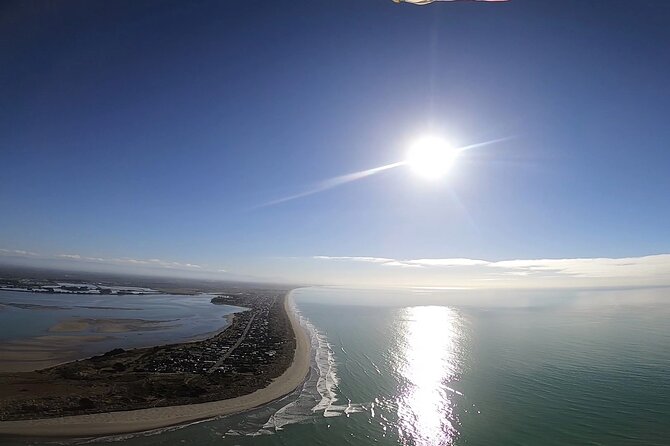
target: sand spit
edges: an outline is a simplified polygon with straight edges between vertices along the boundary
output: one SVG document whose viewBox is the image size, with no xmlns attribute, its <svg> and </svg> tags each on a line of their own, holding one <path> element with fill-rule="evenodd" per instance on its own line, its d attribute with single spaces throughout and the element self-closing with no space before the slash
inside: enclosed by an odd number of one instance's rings
<svg viewBox="0 0 670 446">
<path fill-rule="evenodd" d="M 139 432 L 242 412 L 262 405 L 277 399 L 291 392 L 303 382 L 309 371 L 310 363 L 310 342 L 306 332 L 301 326 L 297 317 L 291 309 L 292 298 L 290 292 L 285 301 L 285 310 L 288 314 L 296 339 L 296 348 L 293 360 L 289 368 L 266 387 L 246 395 L 225 400 L 185 405 L 142 409 L 136 410 L 32 420 L 8 421 L 0 422 L 0 435 L 7 436 L 51 437 L 86 437 Z"/>
</svg>

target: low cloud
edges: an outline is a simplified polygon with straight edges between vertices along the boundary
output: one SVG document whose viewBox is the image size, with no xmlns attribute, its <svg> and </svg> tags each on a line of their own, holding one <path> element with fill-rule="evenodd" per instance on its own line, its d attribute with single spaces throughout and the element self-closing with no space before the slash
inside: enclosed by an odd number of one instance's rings
<svg viewBox="0 0 670 446">
<path fill-rule="evenodd" d="M 463 258 L 443 258 L 421 259 L 407 260 L 377 257 L 355 256 L 313 256 L 312 258 L 318 260 L 350 261 L 355 262 L 362 262 L 378 264 L 382 264 L 386 266 L 407 267 L 442 267 L 465 266 L 469 266 L 488 265 L 490 262 L 479 260 Z"/>
<path fill-rule="evenodd" d="M 431 277 L 436 284 L 442 281 L 451 283 L 460 280 L 490 282 L 494 281 L 515 283 L 543 279 L 550 279 L 554 285 L 557 279 L 571 280 L 584 284 L 589 280 L 600 285 L 610 283 L 614 285 L 628 283 L 658 285 L 656 284 L 670 285 L 670 253 L 638 257 L 610 258 L 537 259 L 525 260 L 521 259 L 498 261 L 489 261 L 476 259 L 456 258 L 395 259 L 382 257 L 350 256 L 314 256 L 314 260 L 346 262 L 363 262 L 386 268 L 412 268 L 420 272 L 423 281 Z"/>
<path fill-rule="evenodd" d="M 76 254 L 58 254 L 57 257 L 75 260 L 80 260 L 82 257 L 80 255 Z"/>
<path fill-rule="evenodd" d="M 513 260 L 490 263 L 489 266 L 518 271 L 523 271 L 529 274 L 538 273 L 551 273 L 579 277 L 604 278 L 631 277 L 651 277 L 670 274 L 670 254 L 661 254 L 641 257 L 613 258 L 587 258 L 565 259 L 521 260 Z"/>
<path fill-rule="evenodd" d="M 236 266 L 236 274 L 220 266 L 212 266 L 154 258 L 107 257 L 93 257 L 77 253 L 43 254 L 17 249 L 0 248 L 0 257 L 5 257 L 10 263 L 48 266 L 67 265 L 69 269 L 75 262 L 79 269 L 139 272 L 143 271 L 172 276 L 182 274 L 186 276 L 214 278 L 244 274 L 243 278 L 260 277 L 296 282 L 341 285 L 495 288 L 629 287 L 670 286 L 670 253 L 637 257 L 607 258 L 517 259 L 494 261 L 464 258 L 400 258 L 365 256 L 335 256 L 321 255 L 309 257 L 269 258 L 259 259 L 245 269 L 244 263 Z"/>
<path fill-rule="evenodd" d="M 393 259 L 387 258 L 369 257 L 349 256 L 314 256 L 313 259 L 321 260 L 344 261 L 361 262 L 381 264 L 385 264 L 391 262 L 397 262 Z"/>
<path fill-rule="evenodd" d="M 19 256 L 38 256 L 39 254 L 30 251 L 11 249 L 0 248 L 0 255 Z"/>
<path fill-rule="evenodd" d="M 159 259 L 145 259 L 123 258 L 101 259 L 102 258 L 83 257 L 84 260 L 94 261 L 106 263 L 122 264 L 135 265 L 139 265 L 172 269 L 200 269 L 204 268 L 200 265 L 189 263 L 184 263 L 171 261 L 167 261 Z"/>
<path fill-rule="evenodd" d="M 198 264 L 169 261 L 154 258 L 150 259 L 140 259 L 124 257 L 122 258 L 106 258 L 85 256 L 80 254 L 66 253 L 52 255 L 48 255 L 22 250 L 0 248 L 0 255 L 7 256 L 32 257 L 48 260 L 48 259 L 61 260 L 115 265 L 138 266 L 144 266 L 158 268 L 185 270 L 203 270 L 204 267 Z M 216 271 L 224 272 L 220 269 Z"/>
<path fill-rule="evenodd" d="M 425 267 L 452 267 L 473 266 L 488 265 L 489 262 L 481 260 L 462 258 L 447 258 L 445 259 L 436 258 L 432 259 L 424 259 L 410 260 L 403 263 Z"/>
</svg>

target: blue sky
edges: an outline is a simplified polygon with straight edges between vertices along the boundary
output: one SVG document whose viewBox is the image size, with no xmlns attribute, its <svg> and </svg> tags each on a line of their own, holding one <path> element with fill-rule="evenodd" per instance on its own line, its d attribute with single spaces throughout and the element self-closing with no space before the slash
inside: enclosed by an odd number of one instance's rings
<svg viewBox="0 0 670 446">
<path fill-rule="evenodd" d="M 436 4 L 420 7 L 378 0 L 270 2 L 132 2 L 4 3 L 0 21 L 0 160 L 0 248 L 6 261 L 35 262 L 69 258 L 69 263 L 119 267 L 135 260 L 150 266 L 215 273 L 326 282 L 385 282 L 389 276 L 366 269 L 384 263 L 360 260 L 482 259 L 488 263 L 521 259 L 638 258 L 670 252 L 670 159 L 667 111 L 670 107 L 670 61 L 668 56 L 670 4 L 662 1 L 514 1 L 504 4 Z M 502 137 L 513 139 L 465 153 L 443 181 L 426 182 L 402 167 L 303 198 L 257 209 L 257 205 L 306 191 L 327 178 L 400 161 L 414 138 L 435 133 L 460 146 Z M 443 284 L 453 271 L 408 273 L 403 283 Z M 647 275 L 660 276 L 657 265 Z"/>
</svg>

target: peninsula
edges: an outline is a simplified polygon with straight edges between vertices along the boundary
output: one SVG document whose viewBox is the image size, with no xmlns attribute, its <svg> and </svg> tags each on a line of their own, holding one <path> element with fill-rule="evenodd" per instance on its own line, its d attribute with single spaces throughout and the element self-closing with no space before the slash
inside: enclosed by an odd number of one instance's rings
<svg viewBox="0 0 670 446">
<path fill-rule="evenodd" d="M 309 371 L 310 342 L 292 309 L 289 291 L 267 289 L 236 290 L 218 293 L 211 303 L 240 306 L 249 309 L 232 315 L 233 320 L 229 327 L 205 340 L 129 350 L 119 347 L 101 355 L 31 372 L 0 373 L 0 436 L 86 437 L 143 431 L 240 412 L 259 406 L 288 394 L 301 384 Z"/>
</svg>

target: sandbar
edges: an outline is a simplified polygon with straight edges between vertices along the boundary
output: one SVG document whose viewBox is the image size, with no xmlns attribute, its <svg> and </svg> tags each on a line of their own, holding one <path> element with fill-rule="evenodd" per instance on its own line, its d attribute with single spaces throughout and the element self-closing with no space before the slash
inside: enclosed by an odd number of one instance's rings
<svg viewBox="0 0 670 446">
<path fill-rule="evenodd" d="M 164 320 L 156 321 L 141 319 L 110 319 L 102 318 L 98 319 L 84 318 L 72 318 L 60 322 L 51 327 L 48 331 L 57 333 L 90 331 L 98 333 L 121 333 L 139 331 L 147 331 L 167 329 L 176 326 L 175 321 Z"/>
<path fill-rule="evenodd" d="M 106 340 L 108 336 L 96 335 L 77 336 L 47 335 L 8 341 L 0 344 L 0 371 L 5 372 L 23 372 L 36 370 L 57 365 L 69 360 L 75 359 L 84 344 Z"/>
</svg>

